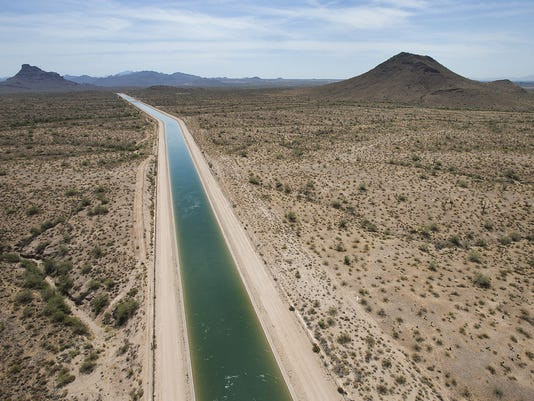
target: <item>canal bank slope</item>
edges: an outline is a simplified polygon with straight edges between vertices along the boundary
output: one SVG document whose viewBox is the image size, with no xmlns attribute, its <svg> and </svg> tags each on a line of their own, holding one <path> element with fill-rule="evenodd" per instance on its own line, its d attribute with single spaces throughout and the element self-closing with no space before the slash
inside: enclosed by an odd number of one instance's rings
<svg viewBox="0 0 534 401">
<path fill-rule="evenodd" d="M 300 400 L 313 401 L 340 400 L 344 398 L 337 392 L 337 386 L 322 365 L 318 356 L 312 352 L 312 343 L 308 334 L 300 324 L 295 314 L 289 311 L 289 303 L 283 301 L 273 278 L 268 272 L 245 231 L 235 215 L 231 206 L 211 172 L 209 166 L 184 122 L 176 117 L 164 113 L 178 121 L 207 195 L 244 283 L 255 310 L 295 401 Z"/>
</svg>

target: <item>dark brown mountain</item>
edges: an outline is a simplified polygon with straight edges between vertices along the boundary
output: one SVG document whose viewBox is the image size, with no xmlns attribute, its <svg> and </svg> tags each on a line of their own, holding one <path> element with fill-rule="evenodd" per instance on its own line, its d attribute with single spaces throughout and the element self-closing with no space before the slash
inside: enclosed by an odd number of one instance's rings
<svg viewBox="0 0 534 401">
<path fill-rule="evenodd" d="M 312 89 L 312 93 L 330 99 L 380 103 L 391 103 L 437 107 L 481 109 L 508 109 L 517 110 L 534 109 L 534 97 L 518 86 L 507 80 L 484 83 L 468 79 L 457 74 L 448 69 L 429 56 L 424 56 L 402 52 L 382 63 L 373 69 L 357 77 Z"/>
<path fill-rule="evenodd" d="M 17 92 L 67 91 L 78 90 L 84 90 L 92 88 L 88 85 L 81 85 L 67 80 L 55 72 L 46 72 L 37 67 L 27 64 L 23 64 L 20 71 L 14 76 L 0 83 L 0 93 Z"/>
</svg>

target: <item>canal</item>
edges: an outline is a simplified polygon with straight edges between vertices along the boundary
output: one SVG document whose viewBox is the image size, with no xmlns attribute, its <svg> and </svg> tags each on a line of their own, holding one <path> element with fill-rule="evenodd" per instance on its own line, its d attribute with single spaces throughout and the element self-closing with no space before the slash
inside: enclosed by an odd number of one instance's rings
<svg viewBox="0 0 534 401">
<path fill-rule="evenodd" d="M 123 98 L 164 124 L 176 230 L 190 352 L 196 401 L 291 401 L 291 396 L 241 279 L 210 204 L 177 121 L 158 111 L 130 97 L 122 95 Z"/>
</svg>

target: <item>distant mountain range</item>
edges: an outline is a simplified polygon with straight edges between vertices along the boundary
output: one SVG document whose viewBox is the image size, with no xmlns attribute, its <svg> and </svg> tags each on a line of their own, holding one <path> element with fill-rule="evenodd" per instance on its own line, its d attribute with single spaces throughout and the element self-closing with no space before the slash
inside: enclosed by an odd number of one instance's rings
<svg viewBox="0 0 534 401">
<path fill-rule="evenodd" d="M 439 63 L 431 57 L 402 52 L 380 64 L 368 72 L 350 79 L 306 90 L 310 94 L 325 99 L 362 102 L 385 103 L 392 103 L 432 107 L 530 110 L 534 109 L 534 96 L 524 89 L 508 80 L 500 80 L 486 83 L 468 79 L 453 72 Z"/>
<path fill-rule="evenodd" d="M 66 75 L 65 79 L 81 84 L 89 84 L 104 87 L 135 87 L 166 86 L 214 87 L 284 87 L 307 86 L 315 86 L 334 82 L 337 80 L 321 79 L 263 79 L 258 77 L 246 78 L 228 78 L 224 77 L 214 78 L 208 78 L 179 72 L 168 74 L 152 71 L 143 71 L 135 72 L 128 71 L 105 77 L 94 77 L 86 75 L 78 76 Z"/>
<path fill-rule="evenodd" d="M 82 90 L 109 88 L 164 86 L 189 87 L 240 87 L 244 88 L 317 86 L 337 81 L 326 79 L 262 79 L 258 77 L 246 78 L 207 78 L 179 72 L 168 74 L 151 71 L 141 71 L 137 72 L 127 71 L 105 77 L 94 77 L 86 75 L 79 76 L 67 75 L 63 77 L 54 72 L 46 72 L 37 67 L 27 64 L 23 64 L 20 71 L 14 76 L 10 78 L 0 79 L 0 93 L 40 91 L 59 91 Z"/>
</svg>

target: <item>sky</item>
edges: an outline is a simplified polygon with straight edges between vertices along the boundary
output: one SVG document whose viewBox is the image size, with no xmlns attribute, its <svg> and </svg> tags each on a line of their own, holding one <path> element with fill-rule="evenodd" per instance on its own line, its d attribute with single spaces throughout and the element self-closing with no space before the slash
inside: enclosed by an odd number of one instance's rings
<svg viewBox="0 0 534 401">
<path fill-rule="evenodd" d="M 346 78 L 361 74 L 390 57 L 402 51 L 431 56 L 453 71 L 471 78 L 517 78 L 534 75 L 534 1 L 416 0 L 367 0 L 355 1 L 299 0 L 295 1 L 225 0 L 218 1 L 118 0 L 0 0 L 0 77 L 13 76 L 25 62 L 59 74 L 104 76 L 123 71 L 153 70 L 167 73 L 182 72 L 209 77 L 236 77 L 259 76 L 263 78 Z"/>
</svg>

